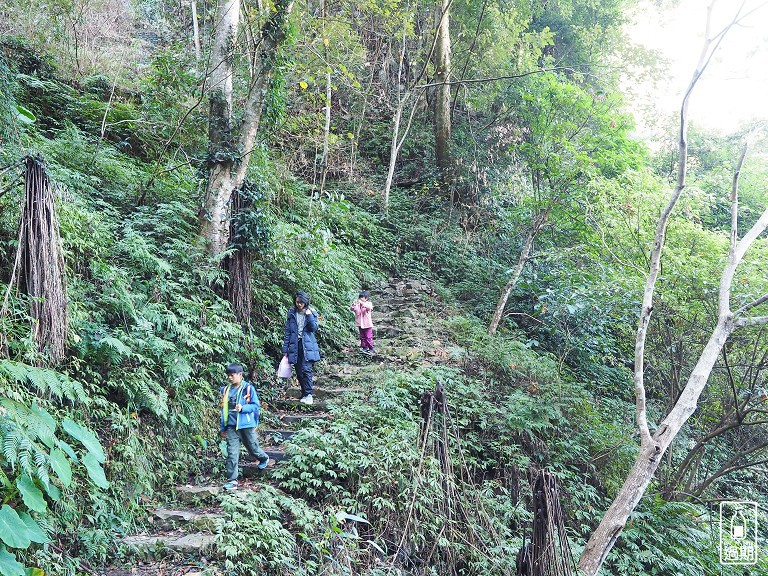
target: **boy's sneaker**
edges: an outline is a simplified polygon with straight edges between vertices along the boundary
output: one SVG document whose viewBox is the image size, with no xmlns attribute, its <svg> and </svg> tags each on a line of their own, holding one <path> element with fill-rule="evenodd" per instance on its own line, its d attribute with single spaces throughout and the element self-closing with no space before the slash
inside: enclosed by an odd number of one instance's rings
<svg viewBox="0 0 768 576">
<path fill-rule="evenodd" d="M 221 487 L 225 490 L 230 491 L 237 490 L 238 486 L 238 482 L 236 481 L 231 481 L 226 483 Z"/>
<path fill-rule="evenodd" d="M 268 466 L 269 462 L 269 458 L 268 458 L 264 461 L 259 463 L 257 466 L 258 469 L 264 469 Z"/>
<path fill-rule="evenodd" d="M 309 394 L 304 396 L 298 401 L 301 403 L 307 405 L 312 405 L 313 403 L 313 395 Z"/>
</svg>

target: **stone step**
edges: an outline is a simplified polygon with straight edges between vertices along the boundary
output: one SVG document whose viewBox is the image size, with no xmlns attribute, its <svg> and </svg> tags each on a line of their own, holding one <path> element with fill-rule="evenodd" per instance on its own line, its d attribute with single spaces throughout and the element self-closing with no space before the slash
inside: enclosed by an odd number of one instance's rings
<svg viewBox="0 0 768 576">
<path fill-rule="evenodd" d="M 174 510 L 162 508 L 154 509 L 151 519 L 153 524 L 162 528 L 174 528 L 180 525 L 188 525 L 193 527 L 198 530 L 209 531 L 213 531 L 217 520 L 223 517 L 221 514 L 210 512 L 200 512 L 193 510 Z"/>
<path fill-rule="evenodd" d="M 284 423 L 291 425 L 309 422 L 315 422 L 329 419 L 329 415 L 325 414 L 282 414 L 279 419 Z"/>
<path fill-rule="evenodd" d="M 241 462 L 240 466 L 241 476 L 249 479 L 267 477 L 277 463 L 285 459 L 286 455 L 284 450 L 280 448 L 274 448 L 272 449 L 265 449 L 265 451 L 270 458 L 270 463 L 265 469 L 258 469 L 258 462 Z"/>
<path fill-rule="evenodd" d="M 273 403 L 276 407 L 287 410 L 305 412 L 316 412 L 328 410 L 328 406 L 326 402 L 315 402 L 311 405 L 301 403 L 298 399 L 280 399 L 282 400 L 277 400 Z"/>
<path fill-rule="evenodd" d="M 353 389 L 347 387 L 343 388 L 315 388 L 313 385 L 313 397 L 316 403 L 319 400 L 337 399 L 343 395 L 353 390 Z M 297 399 L 301 397 L 302 392 L 300 388 L 291 387 L 286 390 L 286 394 L 290 397 Z"/>
<path fill-rule="evenodd" d="M 180 552 L 201 552 L 209 550 L 214 547 L 215 539 L 215 535 L 204 533 L 194 533 L 190 534 L 152 535 L 137 535 L 125 537 L 119 541 L 123 544 L 145 552 L 152 552 L 159 546 L 172 550 Z"/>
<path fill-rule="evenodd" d="M 266 450 L 266 452 L 270 457 L 270 466 L 279 462 L 285 459 L 286 455 L 285 450 L 280 448 L 278 448 L 271 450 Z"/>
<path fill-rule="evenodd" d="M 185 485 L 183 486 L 177 486 L 176 489 L 179 500 L 186 503 L 194 503 L 206 501 L 219 500 L 222 490 L 219 486 L 205 486 Z"/>
<path fill-rule="evenodd" d="M 388 326 L 386 327 L 382 327 L 378 332 L 378 336 L 382 338 L 395 338 L 405 333 L 405 329 L 392 326 Z"/>
<path fill-rule="evenodd" d="M 296 433 L 296 430 L 278 429 L 265 429 L 259 431 L 259 437 L 265 441 L 273 440 L 275 444 L 291 440 Z"/>
</svg>

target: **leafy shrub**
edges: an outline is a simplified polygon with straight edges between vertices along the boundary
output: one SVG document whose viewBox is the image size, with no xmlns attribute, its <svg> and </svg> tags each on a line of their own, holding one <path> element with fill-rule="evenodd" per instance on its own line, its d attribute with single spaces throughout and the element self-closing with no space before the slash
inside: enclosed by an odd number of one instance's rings
<svg viewBox="0 0 768 576">
<path fill-rule="evenodd" d="M 218 523 L 216 546 L 225 557 L 224 565 L 228 574 L 240 575 L 265 574 L 272 576 L 307 573 L 295 564 L 297 554 L 297 542 L 294 533 L 313 534 L 318 528 L 320 515 L 301 500 L 291 498 L 268 486 L 258 491 L 224 496 L 222 506 L 227 518 Z"/>
<path fill-rule="evenodd" d="M 0 404 L 0 482 L 4 487 L 5 501 L 13 505 L 4 504 L 0 512 L 0 522 L 3 526 L 0 536 L 0 566 L 3 574 L 20 575 L 24 573 L 23 566 L 8 548 L 20 549 L 22 558 L 26 556 L 23 552 L 33 544 L 45 544 L 50 541 L 58 519 L 50 510 L 62 497 L 86 486 L 88 491 L 96 494 L 109 486 L 102 466 L 106 459 L 104 451 L 96 435 L 87 427 L 67 416 L 62 416 L 64 402 L 71 402 L 81 406 L 91 404 L 90 399 L 80 383 L 52 370 L 38 368 L 2 359 L 0 363 L 0 394 L 4 397 Z M 84 483 L 83 468 L 91 485 Z"/>
</svg>

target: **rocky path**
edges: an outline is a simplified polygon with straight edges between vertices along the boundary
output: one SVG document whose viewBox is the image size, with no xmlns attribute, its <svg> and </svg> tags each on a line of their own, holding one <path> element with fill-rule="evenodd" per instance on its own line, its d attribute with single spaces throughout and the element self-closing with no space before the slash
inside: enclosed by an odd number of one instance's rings
<svg viewBox="0 0 768 576">
<path fill-rule="evenodd" d="M 325 361 L 317 364 L 314 393 L 315 403 L 309 406 L 298 403 L 300 390 L 296 381 L 288 381 L 270 403 L 263 400 L 262 421 L 258 431 L 260 443 L 270 457 L 270 466 L 264 470 L 258 470 L 255 463 L 241 456 L 240 491 L 258 490 L 270 481 L 271 472 L 286 458 L 286 448 L 297 431 L 310 422 L 321 422 L 332 417 L 332 405 L 343 400 L 347 394 L 362 390 L 374 368 L 401 371 L 417 365 L 444 362 L 452 355 L 444 347 L 435 323 L 424 319 L 439 315 L 435 292 L 426 282 L 390 279 L 386 284 L 371 287 L 371 300 L 374 304 L 374 336 L 377 354 L 369 356 L 359 352 L 357 339 L 350 342 L 341 361 Z M 103 572 L 102 576 L 198 576 L 217 574 L 209 565 L 215 558 L 215 532 L 217 520 L 222 517 L 220 501 L 223 490 L 217 484 L 202 486 L 177 486 L 170 505 L 150 510 L 151 531 L 122 538 L 118 544 L 132 559 L 130 567 L 111 568 Z"/>
</svg>

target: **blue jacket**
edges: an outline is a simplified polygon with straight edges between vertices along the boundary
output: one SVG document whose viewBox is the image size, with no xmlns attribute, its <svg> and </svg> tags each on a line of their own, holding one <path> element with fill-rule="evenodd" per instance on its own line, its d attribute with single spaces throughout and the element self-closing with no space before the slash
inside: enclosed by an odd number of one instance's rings
<svg viewBox="0 0 768 576">
<path fill-rule="evenodd" d="M 299 343 L 297 319 L 297 311 L 294 307 L 288 310 L 285 326 L 283 349 L 283 354 L 288 356 L 288 359 L 291 364 L 296 364 L 298 360 L 298 347 Z M 310 314 L 305 316 L 305 322 L 304 329 L 301 341 L 303 345 L 304 357 L 306 361 L 319 361 L 320 357 L 319 348 L 315 337 L 315 333 L 318 327 L 318 318 L 316 310 L 312 310 Z"/>
<path fill-rule="evenodd" d="M 248 382 L 243 379 L 238 388 L 237 403 L 242 405 L 241 412 L 237 413 L 237 417 L 236 430 L 258 427 L 260 412 L 260 403 L 255 388 Z M 227 385 L 220 388 L 222 395 L 220 425 L 220 430 L 224 430 L 227 426 L 228 414 L 228 409 L 226 410 L 229 392 L 232 386 Z"/>
</svg>

